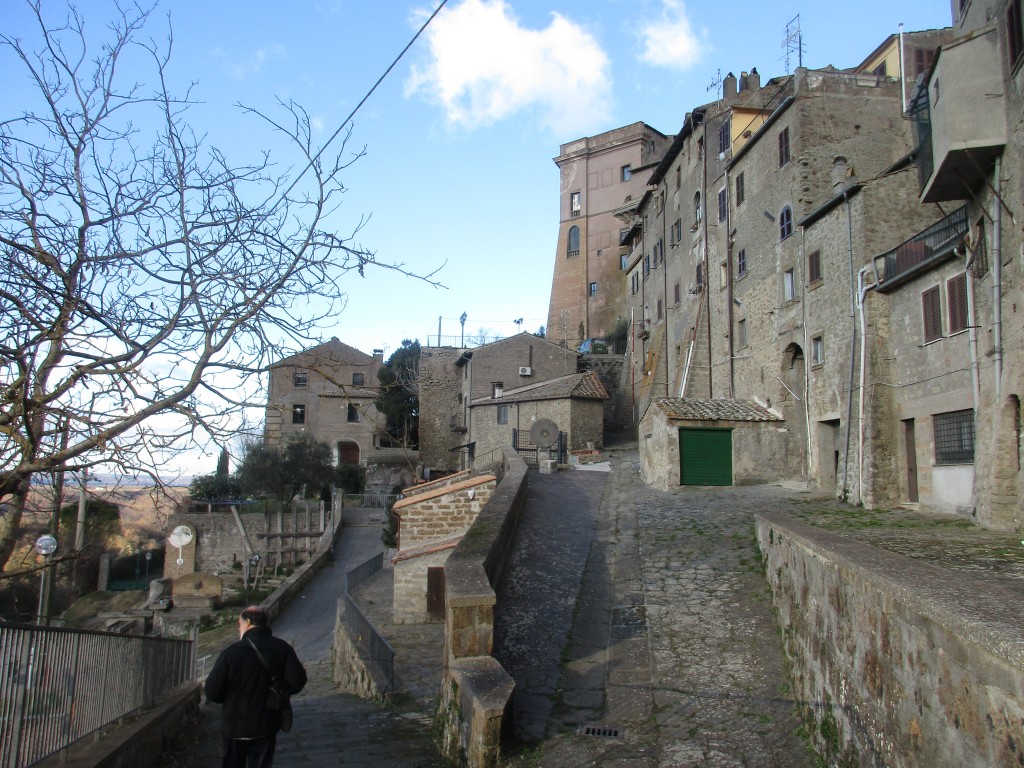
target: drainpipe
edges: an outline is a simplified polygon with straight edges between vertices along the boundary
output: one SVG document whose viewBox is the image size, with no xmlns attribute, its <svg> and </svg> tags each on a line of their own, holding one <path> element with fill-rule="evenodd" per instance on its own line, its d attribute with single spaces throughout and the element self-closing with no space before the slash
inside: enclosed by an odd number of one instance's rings
<svg viewBox="0 0 1024 768">
<path fill-rule="evenodd" d="M 733 261 L 733 242 L 731 232 L 731 206 L 732 208 L 729 169 L 725 169 L 726 209 L 725 231 L 726 235 L 726 252 L 727 256 L 726 265 L 728 340 L 729 373 L 728 390 L 730 399 L 735 399 L 735 346 L 734 335 L 735 331 L 734 308 Z"/>
<path fill-rule="evenodd" d="M 864 475 L 863 467 L 864 445 L 864 418 L 866 395 L 866 346 L 864 342 L 866 338 L 866 315 L 864 302 L 867 291 L 876 287 L 877 283 L 866 284 L 863 276 L 872 269 L 871 265 L 860 268 L 857 277 L 858 284 L 857 297 L 861 336 L 860 355 L 860 376 L 858 423 L 858 493 L 860 502 L 863 503 Z"/>
<path fill-rule="evenodd" d="M 1001 283 L 1002 271 L 1001 248 L 1001 220 L 1002 216 L 1001 195 L 1001 155 L 995 159 L 993 185 L 994 189 L 992 218 L 993 222 L 993 316 L 995 380 L 995 396 L 1000 397 L 1003 365 L 1002 325 L 1001 314 Z"/>
<path fill-rule="evenodd" d="M 851 425 L 853 406 L 854 369 L 857 341 L 856 304 L 858 295 L 851 290 L 851 316 L 852 334 L 850 350 L 849 373 L 849 389 L 847 414 L 842 496 L 843 500 L 847 500 L 849 489 L 849 455 L 851 436 Z M 854 278 L 854 271 L 852 237 L 852 216 L 850 203 L 847 191 L 845 189 L 843 194 L 846 207 L 848 222 L 848 256 L 851 285 Z M 862 430 L 862 424 L 858 428 Z M 862 499 L 857 500 L 862 503 Z"/>
<path fill-rule="evenodd" d="M 972 394 L 974 413 L 977 415 L 980 401 L 980 384 L 978 366 L 978 355 L 975 298 L 975 284 L 972 269 L 975 258 L 973 252 L 969 249 L 965 249 L 967 252 L 965 258 L 965 268 L 966 282 L 969 348 L 971 367 Z"/>
<path fill-rule="evenodd" d="M 900 65 L 899 79 L 901 86 L 902 116 L 906 117 L 908 112 L 906 92 L 905 72 L 904 43 L 904 26 L 902 22 L 899 25 L 899 67 Z"/>
</svg>

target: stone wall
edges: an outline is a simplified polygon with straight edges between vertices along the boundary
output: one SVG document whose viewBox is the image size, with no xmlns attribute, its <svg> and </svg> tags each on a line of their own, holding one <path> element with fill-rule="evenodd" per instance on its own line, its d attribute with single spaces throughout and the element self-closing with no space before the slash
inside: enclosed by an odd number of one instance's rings
<svg viewBox="0 0 1024 768">
<path fill-rule="evenodd" d="M 802 702 L 819 750 L 829 765 L 905 768 L 1019 766 L 1024 742 L 1024 601 L 1019 595 L 965 573 L 951 572 L 799 523 L 777 514 L 757 516 L 756 529 L 788 654 L 793 662 L 796 698 Z"/>
<path fill-rule="evenodd" d="M 424 467 L 447 470 L 457 468 L 459 455 L 451 450 L 463 442 L 464 433 L 452 431 L 451 420 L 454 414 L 462 418 L 462 408 L 460 398 L 463 370 L 453 365 L 461 351 L 451 347 L 425 347 L 421 349 L 419 364 L 419 456 Z"/>
<path fill-rule="evenodd" d="M 446 563 L 446 598 L 445 667 L 435 728 L 440 752 L 452 764 L 488 768 L 498 765 L 502 735 L 506 730 L 514 681 L 493 657 L 495 586 L 499 583 L 513 546 L 518 522 L 526 503 L 528 487 L 527 466 L 513 450 L 507 448 L 503 453 L 505 472 L 492 497 Z"/>
</svg>

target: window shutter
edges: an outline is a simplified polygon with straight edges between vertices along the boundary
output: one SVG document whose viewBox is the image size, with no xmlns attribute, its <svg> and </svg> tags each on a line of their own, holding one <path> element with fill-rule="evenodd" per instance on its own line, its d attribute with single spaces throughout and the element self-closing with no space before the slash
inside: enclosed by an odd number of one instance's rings
<svg viewBox="0 0 1024 768">
<path fill-rule="evenodd" d="M 968 325 L 967 296 L 966 272 L 947 280 L 947 297 L 949 324 L 950 335 L 967 329 Z"/>
<path fill-rule="evenodd" d="M 939 287 L 935 286 L 923 292 L 922 297 L 924 336 L 925 343 L 933 341 L 942 337 L 940 294 Z"/>
</svg>

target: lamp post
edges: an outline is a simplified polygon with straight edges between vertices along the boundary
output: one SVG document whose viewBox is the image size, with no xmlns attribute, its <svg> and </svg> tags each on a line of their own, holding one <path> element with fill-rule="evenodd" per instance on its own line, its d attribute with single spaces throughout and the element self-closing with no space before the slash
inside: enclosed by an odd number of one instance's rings
<svg viewBox="0 0 1024 768">
<path fill-rule="evenodd" d="M 468 317 L 466 312 L 463 312 L 460 317 L 461 331 L 461 336 L 460 347 L 464 347 L 464 329 L 467 318 Z"/>
<path fill-rule="evenodd" d="M 55 537 L 49 534 L 44 534 L 37 539 L 34 545 L 35 552 L 44 558 L 44 566 L 41 572 L 40 589 L 37 613 L 37 623 L 41 625 L 48 625 L 49 619 L 50 588 L 51 584 L 50 572 L 51 566 L 48 558 L 57 550 L 57 541 Z"/>
</svg>

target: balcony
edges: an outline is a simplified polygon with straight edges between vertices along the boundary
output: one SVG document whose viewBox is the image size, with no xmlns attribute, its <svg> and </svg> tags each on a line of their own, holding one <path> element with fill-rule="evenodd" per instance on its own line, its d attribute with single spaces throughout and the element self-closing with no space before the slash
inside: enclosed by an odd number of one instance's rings
<svg viewBox="0 0 1024 768">
<path fill-rule="evenodd" d="M 926 87 L 916 94 L 911 111 L 915 122 L 921 199 L 925 203 L 969 199 L 991 173 L 994 161 L 1003 151 L 1007 141 L 1006 86 L 1002 79 L 1001 38 L 996 25 L 970 33 L 941 47 Z"/>
<path fill-rule="evenodd" d="M 956 210 L 948 216 L 889 251 L 874 257 L 873 262 L 879 281 L 877 291 L 888 293 L 938 265 L 947 261 L 955 256 L 955 248 L 963 242 L 969 230 L 966 206 Z"/>
</svg>

